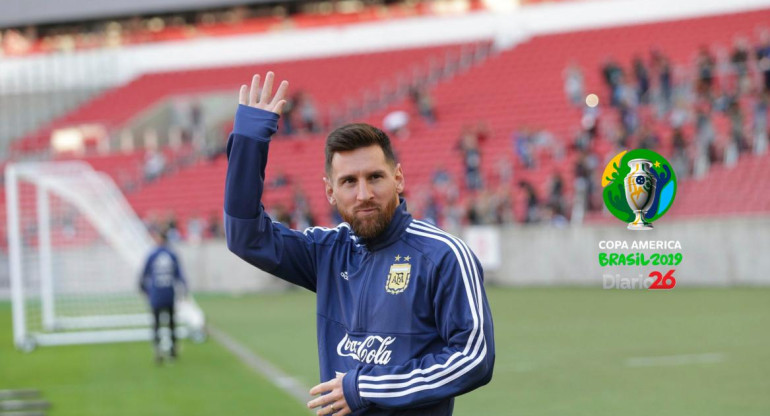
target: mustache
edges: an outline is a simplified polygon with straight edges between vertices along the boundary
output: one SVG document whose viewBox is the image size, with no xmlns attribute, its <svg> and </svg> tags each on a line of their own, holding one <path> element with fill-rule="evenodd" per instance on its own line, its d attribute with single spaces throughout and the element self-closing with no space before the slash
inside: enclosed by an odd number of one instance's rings
<svg viewBox="0 0 770 416">
<path fill-rule="evenodd" d="M 378 205 L 374 204 L 364 204 L 354 209 L 355 212 L 362 211 L 362 210 L 375 209 L 379 210 L 380 208 Z"/>
</svg>

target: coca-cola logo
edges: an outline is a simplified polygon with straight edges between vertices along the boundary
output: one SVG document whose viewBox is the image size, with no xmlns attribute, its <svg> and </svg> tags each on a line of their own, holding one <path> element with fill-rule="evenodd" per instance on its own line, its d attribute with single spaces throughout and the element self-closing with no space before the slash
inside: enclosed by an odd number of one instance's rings
<svg viewBox="0 0 770 416">
<path fill-rule="evenodd" d="M 362 340 L 351 339 L 347 333 L 337 345 L 337 352 L 339 356 L 352 358 L 363 363 L 385 365 L 389 363 L 392 351 L 388 347 L 396 341 L 395 337 L 383 337 L 372 335 L 368 336 Z"/>
</svg>

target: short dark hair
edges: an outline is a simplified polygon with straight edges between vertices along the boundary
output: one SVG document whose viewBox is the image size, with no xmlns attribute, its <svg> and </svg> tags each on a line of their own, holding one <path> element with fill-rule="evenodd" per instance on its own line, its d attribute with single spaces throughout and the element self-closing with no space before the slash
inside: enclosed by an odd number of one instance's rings
<svg viewBox="0 0 770 416">
<path fill-rule="evenodd" d="M 396 159 L 389 137 L 380 129 L 365 123 L 352 123 L 337 128 L 328 135 L 325 146 L 325 168 L 328 175 L 331 172 L 332 160 L 335 153 L 340 152 L 350 151 L 374 145 L 379 146 L 383 151 L 386 161 L 395 167 Z"/>
</svg>

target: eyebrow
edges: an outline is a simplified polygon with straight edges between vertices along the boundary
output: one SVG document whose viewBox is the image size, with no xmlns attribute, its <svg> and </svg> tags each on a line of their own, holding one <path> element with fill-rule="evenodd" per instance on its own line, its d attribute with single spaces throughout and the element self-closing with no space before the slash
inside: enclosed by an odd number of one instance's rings
<svg viewBox="0 0 770 416">
<path fill-rule="evenodd" d="M 350 174 L 348 175 L 341 176 L 337 179 L 337 183 L 342 183 L 347 180 L 350 179 L 356 179 L 356 175 Z M 381 169 L 377 170 L 366 173 L 367 178 L 368 176 L 377 175 L 386 176 L 386 172 Z"/>
</svg>

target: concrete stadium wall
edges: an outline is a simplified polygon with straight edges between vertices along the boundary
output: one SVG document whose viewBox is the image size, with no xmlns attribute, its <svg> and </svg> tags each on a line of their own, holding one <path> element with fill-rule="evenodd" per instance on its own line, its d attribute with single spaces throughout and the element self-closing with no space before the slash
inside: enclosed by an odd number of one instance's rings
<svg viewBox="0 0 770 416">
<path fill-rule="evenodd" d="M 604 274 L 637 277 L 640 272 L 645 278 L 653 270 L 665 272 L 673 267 L 678 286 L 770 285 L 770 217 L 706 219 L 673 222 L 659 221 L 654 230 L 645 232 L 628 231 L 621 223 L 570 228 L 508 226 L 501 229 L 500 266 L 497 270 L 486 270 L 486 279 L 489 284 L 510 285 L 581 285 L 602 287 Z M 224 242 L 211 242 L 198 246 L 185 246 L 178 248 L 193 287 L 200 291 L 235 292 L 279 289 L 286 286 L 282 281 L 254 268 L 227 251 Z M 600 251 L 658 253 L 680 252 L 684 258 L 679 266 L 599 267 L 598 256 Z M 599 250 L 599 241 L 627 241 L 630 247 L 632 240 L 672 240 L 680 242 L 682 250 Z"/>
<path fill-rule="evenodd" d="M 666 272 L 673 268 L 677 286 L 697 286 L 770 285 L 770 216 L 742 218 L 704 219 L 672 222 L 658 221 L 654 230 L 643 232 L 629 231 L 620 223 L 561 228 L 545 226 L 507 226 L 500 229 L 498 253 L 499 267 L 485 267 L 486 284 L 513 286 L 547 286 L 576 285 L 602 287 L 605 275 L 627 278 L 647 277 L 651 271 Z M 216 292 L 239 293 L 282 290 L 288 288 L 289 284 L 251 266 L 228 251 L 224 241 L 209 241 L 199 245 L 183 244 L 176 247 L 193 292 Z M 119 285 L 114 279 L 83 276 L 89 270 L 100 276 L 116 264 L 116 252 L 90 248 L 81 252 L 69 249 L 67 255 L 57 252 L 56 271 L 68 276 L 56 282 L 58 289 L 66 292 L 81 291 L 93 292 L 99 286 L 96 282 L 102 281 L 109 285 L 104 291 L 135 290 L 139 271 L 122 271 L 118 274 L 126 281 Z M 598 259 L 599 252 L 644 253 L 647 258 L 653 253 L 682 253 L 683 260 L 678 266 L 600 267 Z M 633 241 L 659 241 L 679 241 L 682 249 L 668 250 L 634 250 L 629 248 Z M 0 271 L 0 298 L 9 298 L 8 268 L 4 266 Z M 629 249 L 601 250 L 600 241 L 627 242 Z M 0 265 L 7 264 L 6 256 L 0 256 Z"/>
<path fill-rule="evenodd" d="M 646 278 L 652 270 L 665 272 L 674 268 L 677 285 L 687 286 L 770 285 L 770 257 L 767 252 L 770 248 L 770 217 L 753 217 L 751 218 L 703 219 L 672 222 L 661 219 L 653 231 L 629 231 L 619 222 L 607 225 L 586 226 L 575 228 L 514 227 L 506 228 L 501 239 L 502 266 L 499 270 L 491 272 L 488 281 L 506 285 L 601 285 L 604 274 L 635 278 L 641 273 Z M 678 266 L 652 266 L 634 267 L 614 266 L 600 267 L 598 257 L 600 252 L 634 253 L 640 252 L 648 256 L 653 253 L 682 253 L 683 260 Z M 679 241 L 682 250 L 631 250 L 630 246 L 633 240 L 648 240 Z M 599 241 L 626 241 L 629 249 L 600 250 Z"/>
</svg>

